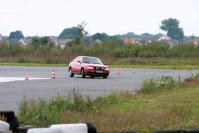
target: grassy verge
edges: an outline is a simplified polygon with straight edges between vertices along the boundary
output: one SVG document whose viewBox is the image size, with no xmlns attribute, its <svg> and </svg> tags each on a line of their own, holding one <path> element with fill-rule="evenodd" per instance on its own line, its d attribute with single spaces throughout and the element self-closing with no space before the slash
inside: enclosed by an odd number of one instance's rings
<svg viewBox="0 0 199 133">
<path fill-rule="evenodd" d="M 155 82 L 147 85 L 143 85 L 143 91 L 140 91 L 136 94 L 128 91 L 119 93 L 121 94 L 113 93 L 109 96 L 103 97 L 99 97 L 93 100 L 88 97 L 84 98 L 77 92 L 73 91 L 70 95 L 66 97 L 60 96 L 55 97 L 49 100 L 44 100 L 44 99 L 25 101 L 21 102 L 20 109 L 19 117 L 22 122 L 38 126 L 48 126 L 55 123 L 65 123 L 86 122 L 90 122 L 94 124 L 97 128 L 99 132 L 107 132 L 133 130 L 140 132 L 147 133 L 152 132 L 156 130 L 173 129 L 188 129 L 192 128 L 199 127 L 199 81 L 198 76 L 194 77 L 195 78 L 190 78 L 183 82 L 178 84 L 170 77 L 164 77 L 158 80 L 155 80 Z M 153 83 L 158 83 L 162 80 L 166 82 L 159 87 L 158 87 Z M 152 91 L 146 90 L 146 87 L 156 89 Z M 169 83 L 166 81 L 170 81 Z"/>
<path fill-rule="evenodd" d="M 140 65 L 126 64 L 120 64 L 116 65 L 110 65 L 111 68 L 142 68 L 157 69 L 199 69 L 199 66 L 187 65 Z"/>
<path fill-rule="evenodd" d="M 165 69 L 199 69 L 199 59 L 197 58 L 128 58 L 124 59 L 120 58 L 109 59 L 108 60 L 104 59 L 107 64 L 112 68 L 148 68 Z M 53 63 L 56 61 L 49 63 L 38 61 L 36 60 L 32 62 L 31 61 L 25 62 L 18 62 L 10 60 L 7 61 L 7 62 L 4 60 L 0 60 L 0 65 L 9 66 L 41 66 L 48 67 L 46 66 L 60 67 L 64 67 L 68 65 L 67 63 Z M 70 61 L 66 61 L 64 62 L 68 62 Z"/>
<path fill-rule="evenodd" d="M 0 66 L 28 66 L 37 67 L 35 66 L 42 67 L 65 67 L 68 65 L 66 64 L 52 64 L 38 63 L 0 63 Z"/>
<path fill-rule="evenodd" d="M 110 66 L 115 67 L 124 67 L 131 68 L 129 67 L 142 68 L 149 68 L 166 69 L 198 69 L 199 67 L 199 62 L 198 58 L 127 58 L 125 59 L 116 59 L 115 63 Z"/>
<path fill-rule="evenodd" d="M 157 69 L 199 69 L 199 66 L 187 65 L 179 65 L 175 66 L 167 65 L 155 65 L 157 66 L 151 65 L 142 65 L 126 64 L 120 64 L 116 65 L 109 65 L 110 68 L 142 68 Z M 65 67 L 69 65 L 67 64 L 51 64 L 35 63 L 0 63 L 0 66 L 24 66 L 39 67 Z"/>
</svg>

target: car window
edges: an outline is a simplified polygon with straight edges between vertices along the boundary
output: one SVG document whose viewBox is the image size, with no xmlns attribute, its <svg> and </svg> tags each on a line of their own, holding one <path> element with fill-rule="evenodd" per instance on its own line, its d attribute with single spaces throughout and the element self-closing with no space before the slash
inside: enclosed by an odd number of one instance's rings
<svg viewBox="0 0 199 133">
<path fill-rule="evenodd" d="M 77 60 L 77 62 L 82 62 L 82 57 L 79 57 Z"/>
<path fill-rule="evenodd" d="M 99 64 L 103 64 L 99 58 L 91 57 L 83 57 L 82 62 L 85 63 Z"/>
</svg>

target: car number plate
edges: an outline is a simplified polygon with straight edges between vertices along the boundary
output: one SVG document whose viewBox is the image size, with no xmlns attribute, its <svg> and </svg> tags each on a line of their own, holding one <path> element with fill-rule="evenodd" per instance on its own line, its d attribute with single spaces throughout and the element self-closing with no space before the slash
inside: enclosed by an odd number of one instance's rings
<svg viewBox="0 0 199 133">
<path fill-rule="evenodd" d="M 103 73 L 103 71 L 97 70 L 96 69 L 96 73 Z"/>
</svg>

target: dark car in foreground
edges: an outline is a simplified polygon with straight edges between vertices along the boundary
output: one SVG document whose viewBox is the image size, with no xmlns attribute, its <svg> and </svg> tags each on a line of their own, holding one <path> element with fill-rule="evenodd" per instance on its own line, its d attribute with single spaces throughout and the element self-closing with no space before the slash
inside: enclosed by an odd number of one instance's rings
<svg viewBox="0 0 199 133">
<path fill-rule="evenodd" d="M 72 77 L 75 75 L 73 74 L 77 74 L 82 76 L 82 78 L 85 78 L 87 76 L 91 76 L 92 78 L 96 77 L 100 77 L 107 78 L 109 75 L 110 71 L 107 65 L 104 65 L 100 59 L 96 57 L 86 56 L 78 56 L 69 63 L 68 72 L 69 70 L 69 76 Z"/>
</svg>

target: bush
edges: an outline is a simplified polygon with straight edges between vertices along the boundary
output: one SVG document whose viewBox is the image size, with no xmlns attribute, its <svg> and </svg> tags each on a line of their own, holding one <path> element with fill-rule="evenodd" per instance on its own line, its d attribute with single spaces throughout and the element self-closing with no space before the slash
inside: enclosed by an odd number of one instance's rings
<svg viewBox="0 0 199 133">
<path fill-rule="evenodd" d="M 58 60 L 50 58 L 48 58 L 45 63 L 50 64 L 55 64 L 59 63 Z"/>
<path fill-rule="evenodd" d="M 186 78 L 185 81 L 190 82 L 195 80 L 195 81 L 199 79 L 199 73 L 198 73 L 195 75 L 192 73 L 191 77 Z"/>
<path fill-rule="evenodd" d="M 199 74 L 198 72 L 195 76 L 196 79 L 199 79 Z"/>
<path fill-rule="evenodd" d="M 192 57 L 199 57 L 199 46 L 189 45 L 180 45 L 182 44 L 172 46 L 172 47 L 166 44 L 159 42 L 154 42 L 146 44 L 123 44 L 120 39 L 116 38 L 112 38 L 106 39 L 100 44 L 94 43 L 76 45 L 74 44 L 69 45 L 62 49 L 58 46 L 56 46 L 50 42 L 47 37 L 40 38 L 34 37 L 31 44 L 26 46 L 22 46 L 16 42 L 0 42 L 0 56 L 6 59 L 8 58 L 12 59 L 9 61 L 14 62 L 16 58 L 19 62 L 26 62 L 27 60 L 30 62 L 34 62 L 39 59 L 43 63 L 53 64 L 60 63 L 64 63 L 62 59 L 66 60 L 70 60 L 76 56 L 81 55 L 96 56 L 102 58 L 104 62 L 111 60 L 111 64 L 121 63 L 119 59 L 122 59 L 138 57 L 150 58 L 159 57 L 172 57 L 176 58 L 187 57 L 191 58 Z M 189 63 L 188 61 L 187 64 L 196 64 L 192 59 Z M 24 60 L 19 60 L 22 56 Z M 126 63 L 128 62 L 124 62 L 124 64 Z"/>
<path fill-rule="evenodd" d="M 144 81 L 142 88 L 140 91 L 140 92 L 147 93 L 153 92 L 157 90 L 166 89 L 170 89 L 174 88 L 177 84 L 176 80 L 172 77 L 170 76 L 163 76 L 157 79 L 148 79 Z"/>
<path fill-rule="evenodd" d="M 21 122 L 26 122 L 26 124 L 32 124 L 36 126 L 46 126 L 57 122 L 58 118 L 58 114 L 63 113 L 68 111 L 71 112 L 80 112 L 91 111 L 95 111 L 95 109 L 92 99 L 91 101 L 89 97 L 84 98 L 84 97 L 74 90 L 72 92 L 68 97 L 64 96 L 59 96 L 59 95 L 49 100 L 42 99 L 40 98 L 37 100 L 28 100 L 28 101 L 24 99 L 20 104 L 19 111 L 20 109 L 19 115 Z"/>
<path fill-rule="evenodd" d="M 23 58 L 19 58 L 17 62 L 20 63 L 28 63 L 29 61 L 27 59 Z"/>
</svg>

